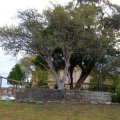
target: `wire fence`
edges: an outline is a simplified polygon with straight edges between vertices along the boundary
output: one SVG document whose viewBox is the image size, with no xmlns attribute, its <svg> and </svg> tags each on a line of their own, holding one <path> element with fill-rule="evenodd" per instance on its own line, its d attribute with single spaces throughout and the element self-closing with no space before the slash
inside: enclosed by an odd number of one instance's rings
<svg viewBox="0 0 120 120">
<path fill-rule="evenodd" d="M 87 83 L 82 83 L 82 84 L 79 89 L 80 90 L 85 90 L 98 91 L 112 92 L 116 89 L 115 88 L 113 85 L 109 85 L 103 84 L 101 88 L 99 84 Z M 65 87 L 68 88 L 69 88 L 70 84 L 65 84 Z M 76 84 L 75 82 L 73 85 L 73 89 Z"/>
</svg>

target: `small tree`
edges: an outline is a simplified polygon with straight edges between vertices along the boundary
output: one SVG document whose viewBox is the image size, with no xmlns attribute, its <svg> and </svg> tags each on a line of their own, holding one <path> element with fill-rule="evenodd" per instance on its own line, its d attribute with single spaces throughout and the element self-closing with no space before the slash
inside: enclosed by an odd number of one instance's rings
<svg viewBox="0 0 120 120">
<path fill-rule="evenodd" d="M 24 81 L 25 74 L 24 73 L 21 69 L 20 64 L 16 64 L 12 69 L 9 74 L 7 78 L 8 78 L 8 83 L 12 85 L 17 85 L 15 86 L 19 85 L 20 82 Z"/>
<path fill-rule="evenodd" d="M 33 71 L 32 76 L 32 86 L 34 87 L 38 87 L 42 86 L 47 85 L 48 79 L 48 75 L 47 71 L 43 70 L 35 70 L 37 71 Z"/>
</svg>

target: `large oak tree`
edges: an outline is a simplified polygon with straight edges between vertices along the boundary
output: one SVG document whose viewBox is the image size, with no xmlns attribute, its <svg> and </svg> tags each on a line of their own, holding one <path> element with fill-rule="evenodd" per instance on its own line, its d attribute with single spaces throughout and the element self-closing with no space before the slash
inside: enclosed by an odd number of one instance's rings
<svg viewBox="0 0 120 120">
<path fill-rule="evenodd" d="M 82 69 L 83 75 L 82 73 L 75 87 L 79 89 L 81 82 L 82 84 L 86 77 L 90 73 L 95 64 L 99 59 L 99 58 L 103 57 L 110 48 L 114 48 L 116 43 L 115 37 L 119 36 L 119 17 L 118 10 L 120 9 L 114 7 L 115 13 L 111 15 L 106 14 L 103 8 L 96 4 L 96 2 L 89 2 L 77 4 L 71 1 L 68 5 L 64 6 L 59 5 L 55 5 L 53 9 L 49 9 L 43 12 L 43 14 L 38 13 L 38 11 L 34 9 L 27 10 L 18 12 L 18 17 L 20 20 L 19 26 L 4 27 L 0 29 L 1 40 L 3 48 L 8 52 L 12 54 L 16 54 L 22 51 L 26 52 L 26 53 L 31 55 L 33 54 L 40 57 L 45 60 L 52 72 L 58 85 L 58 89 L 64 89 L 64 84 L 68 74 L 70 65 L 70 58 L 72 58 L 72 55 L 79 54 L 80 58 L 79 63 L 78 63 Z M 64 65 L 63 69 L 64 73 L 61 80 L 60 77 L 55 67 L 55 56 L 52 55 L 56 49 L 62 49 L 62 62 L 64 59 Z M 118 24 L 113 24 L 117 19 Z M 90 64 L 86 63 L 91 60 Z M 71 64 L 72 66 L 72 61 Z"/>
</svg>

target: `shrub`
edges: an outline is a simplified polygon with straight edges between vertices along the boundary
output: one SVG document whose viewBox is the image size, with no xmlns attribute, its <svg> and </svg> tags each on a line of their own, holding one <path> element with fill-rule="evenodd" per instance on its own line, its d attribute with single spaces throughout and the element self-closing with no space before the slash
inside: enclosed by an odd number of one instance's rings
<svg viewBox="0 0 120 120">
<path fill-rule="evenodd" d="M 39 71 L 34 71 L 33 74 L 33 78 L 32 78 L 34 82 L 34 86 L 33 84 L 34 87 L 38 87 L 42 86 L 47 85 L 48 79 L 48 75 L 47 71 L 43 70 L 37 70 Z"/>
<path fill-rule="evenodd" d="M 119 84 L 116 89 L 116 93 L 118 100 L 119 103 L 120 101 L 120 84 Z"/>
<path fill-rule="evenodd" d="M 116 87 L 115 91 L 116 92 L 112 94 L 112 101 L 115 102 L 119 102 L 120 104 L 120 84 Z"/>
<path fill-rule="evenodd" d="M 112 96 L 112 102 L 116 102 L 117 103 L 118 102 L 118 98 L 116 93 L 113 93 Z"/>
<path fill-rule="evenodd" d="M 31 88 L 32 86 L 32 82 L 27 82 L 27 85 L 26 83 L 25 88 Z"/>
</svg>

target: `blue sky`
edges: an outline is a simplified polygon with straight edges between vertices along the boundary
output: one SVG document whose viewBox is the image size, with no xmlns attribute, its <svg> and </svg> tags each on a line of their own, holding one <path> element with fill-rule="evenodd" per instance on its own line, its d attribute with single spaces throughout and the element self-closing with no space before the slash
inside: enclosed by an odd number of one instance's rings
<svg viewBox="0 0 120 120">
<path fill-rule="evenodd" d="M 18 10 L 22 10 L 30 8 L 35 8 L 39 10 L 41 13 L 42 11 L 42 10 L 50 6 L 50 1 L 54 2 L 52 3 L 57 3 L 64 4 L 72 0 L 0 0 L 0 26 L 15 24 L 18 22 L 15 19 L 15 15 L 16 15 Z M 18 62 L 20 57 L 16 58 L 14 58 L 10 55 L 5 55 L 5 53 L 2 49 L 1 47 L 0 49 L 0 76 L 2 76 L 7 77 L 9 72 L 10 72 L 11 68 Z M 120 6 L 120 0 L 109 0 L 112 2 L 116 4 L 119 4 Z M 2 86 L 6 87 L 7 85 L 6 81 L 4 81 L 2 85 Z"/>
</svg>

